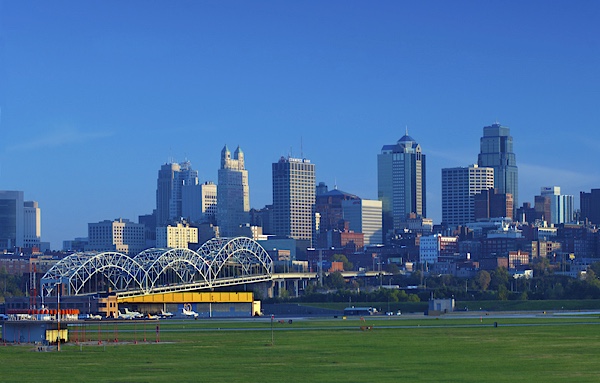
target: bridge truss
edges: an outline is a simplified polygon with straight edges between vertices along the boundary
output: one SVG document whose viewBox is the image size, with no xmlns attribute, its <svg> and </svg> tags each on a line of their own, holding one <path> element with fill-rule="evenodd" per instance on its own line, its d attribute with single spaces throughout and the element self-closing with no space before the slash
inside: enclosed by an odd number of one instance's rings
<svg viewBox="0 0 600 383">
<path fill-rule="evenodd" d="M 173 249 L 148 249 L 133 257 L 115 252 L 91 252 L 77 253 L 67 256 L 51 268 L 41 279 L 41 291 L 44 296 L 56 295 L 56 285 L 63 284 L 62 292 L 67 295 L 83 295 L 112 290 L 119 296 L 136 296 L 150 294 L 208 289 L 218 287 L 271 280 L 273 273 L 273 261 L 265 250 L 254 240 L 244 237 L 234 238 L 214 238 L 206 242 L 196 251 L 181 248 Z"/>
</svg>

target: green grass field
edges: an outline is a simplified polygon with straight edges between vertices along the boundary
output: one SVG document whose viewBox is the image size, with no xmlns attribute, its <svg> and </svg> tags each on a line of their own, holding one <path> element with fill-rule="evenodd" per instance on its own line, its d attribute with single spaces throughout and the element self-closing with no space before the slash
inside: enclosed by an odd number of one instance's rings
<svg viewBox="0 0 600 383">
<path fill-rule="evenodd" d="M 0 381 L 157 382 L 404 382 L 427 381 L 447 382 L 560 381 L 597 382 L 600 376 L 600 319 L 596 315 L 568 317 L 491 318 L 475 316 L 466 318 L 423 318 L 369 317 L 363 322 L 357 318 L 313 319 L 274 322 L 272 332 L 269 318 L 229 321 L 160 321 L 160 342 L 156 344 L 155 323 L 93 324 L 86 327 L 87 343 L 73 342 L 62 346 L 61 351 L 38 352 L 33 345 L 14 345 L 0 346 Z M 81 340 L 83 333 L 70 330 L 71 338 Z M 361 330 L 361 326 L 373 326 L 372 330 Z M 98 345 L 97 338 L 102 337 L 102 344 Z M 118 337 L 118 344 L 110 340 Z M 149 342 L 143 342 L 144 333 Z"/>
</svg>

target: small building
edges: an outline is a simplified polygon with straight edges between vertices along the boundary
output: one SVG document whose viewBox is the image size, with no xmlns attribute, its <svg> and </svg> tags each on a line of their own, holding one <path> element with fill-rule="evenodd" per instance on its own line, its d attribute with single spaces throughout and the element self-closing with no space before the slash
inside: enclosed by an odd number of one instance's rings
<svg viewBox="0 0 600 383">
<path fill-rule="evenodd" d="M 433 298 L 429 300 L 429 303 L 427 315 L 438 315 L 454 311 L 455 305 L 455 299 L 437 299 Z"/>
</svg>

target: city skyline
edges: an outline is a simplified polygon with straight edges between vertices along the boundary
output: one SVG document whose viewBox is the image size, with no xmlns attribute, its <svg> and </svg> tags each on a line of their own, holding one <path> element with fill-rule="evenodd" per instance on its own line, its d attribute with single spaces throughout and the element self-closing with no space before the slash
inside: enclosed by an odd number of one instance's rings
<svg viewBox="0 0 600 383">
<path fill-rule="evenodd" d="M 82 4 L 74 1 L 0 3 L 0 190 L 24 190 L 26 200 L 37 201 L 42 212 L 42 240 L 59 249 L 62 240 L 85 236 L 88 223 L 121 217 L 133 220 L 152 211 L 156 200 L 156 169 L 173 157 L 176 162 L 191 161 L 201 180 L 217 182 L 219 149 L 234 136 L 247 154 L 251 207 L 259 208 L 271 202 L 271 163 L 281 156 L 306 157 L 317 165 L 316 180 L 368 199 L 377 199 L 377 157 L 382 145 L 399 140 L 407 129 L 427 155 L 427 215 L 436 222 L 441 222 L 441 169 L 476 164 L 482 128 L 496 121 L 510 128 L 519 169 L 519 203 L 532 202 L 542 186 L 560 186 L 562 193 L 575 196 L 575 208 L 579 208 L 579 193 L 600 186 L 600 171 L 592 167 L 600 141 L 591 134 L 597 129 L 593 114 L 598 105 L 599 26 L 600 4 L 559 2 L 445 3 L 416 4 L 384 1 L 371 4 L 332 1 L 325 3 L 232 2 L 228 4 L 144 2 Z"/>
</svg>

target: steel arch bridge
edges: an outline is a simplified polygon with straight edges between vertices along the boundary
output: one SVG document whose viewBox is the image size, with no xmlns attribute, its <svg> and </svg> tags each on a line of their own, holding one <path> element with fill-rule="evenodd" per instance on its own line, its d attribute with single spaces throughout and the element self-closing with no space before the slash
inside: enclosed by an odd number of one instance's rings
<svg viewBox="0 0 600 383">
<path fill-rule="evenodd" d="M 116 252 L 86 252 L 69 255 L 53 266 L 41 279 L 41 294 L 47 296 L 56 294 L 56 284 L 62 284 L 66 295 L 83 295 L 106 291 L 110 288 L 121 297 L 128 297 L 159 293 L 189 291 L 272 280 L 273 272 L 273 261 L 265 250 L 254 240 L 244 237 L 234 238 L 214 238 L 206 242 L 196 251 L 182 248 L 168 249 L 148 249 L 132 257 Z"/>
</svg>

